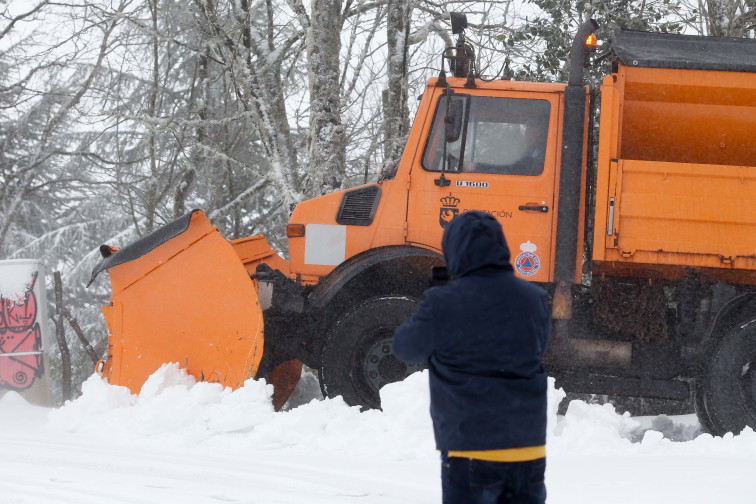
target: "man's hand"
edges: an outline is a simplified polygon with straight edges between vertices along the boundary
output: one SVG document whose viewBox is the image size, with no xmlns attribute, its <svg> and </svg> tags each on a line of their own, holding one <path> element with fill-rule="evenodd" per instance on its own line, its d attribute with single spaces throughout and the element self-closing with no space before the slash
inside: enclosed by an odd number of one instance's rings
<svg viewBox="0 0 756 504">
<path fill-rule="evenodd" d="M 429 285 L 431 287 L 441 286 L 446 284 L 447 282 L 451 280 L 448 270 L 446 266 L 432 266 L 431 271 Z"/>
</svg>

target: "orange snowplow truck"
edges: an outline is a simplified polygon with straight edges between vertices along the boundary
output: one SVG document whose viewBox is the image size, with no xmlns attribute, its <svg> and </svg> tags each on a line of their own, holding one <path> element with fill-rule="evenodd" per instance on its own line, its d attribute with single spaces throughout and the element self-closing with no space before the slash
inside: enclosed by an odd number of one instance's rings
<svg viewBox="0 0 756 504">
<path fill-rule="evenodd" d="M 461 32 L 459 43 L 442 54 L 450 69 L 427 83 L 400 164 L 377 182 L 304 201 L 293 210 L 288 225 L 289 261 L 280 258 L 260 235 L 227 242 L 198 209 L 118 251 L 103 245 L 104 258 L 92 275 L 109 270 L 113 301 L 103 309 L 110 334 L 107 358 L 101 366 L 104 378 L 135 390 L 164 362 L 177 362 L 198 379 L 236 387 L 251 377 L 263 377 L 274 383 L 276 407 L 280 407 L 299 376 L 302 363 L 318 372 L 323 393 L 355 405 L 380 407 L 379 388 L 416 370 L 397 360 L 390 352 L 393 329 L 411 315 L 428 284 L 428 271 L 444 264 L 440 243 L 444 227 L 456 214 L 473 209 L 492 214 L 502 225 L 511 249 L 516 274 L 548 289 L 553 313 L 553 339 L 545 363 L 558 385 L 575 392 L 685 400 L 694 394 L 698 415 L 709 431 L 719 434 L 756 425 L 756 40 L 616 31 L 606 60 L 610 69 L 600 89 L 601 113 L 597 160 L 593 162 L 593 98 L 600 94 L 584 83 L 583 74 L 597 25 L 591 20 L 578 29 L 573 46 L 568 84 L 483 80 L 476 74 L 474 53 Z"/>
</svg>

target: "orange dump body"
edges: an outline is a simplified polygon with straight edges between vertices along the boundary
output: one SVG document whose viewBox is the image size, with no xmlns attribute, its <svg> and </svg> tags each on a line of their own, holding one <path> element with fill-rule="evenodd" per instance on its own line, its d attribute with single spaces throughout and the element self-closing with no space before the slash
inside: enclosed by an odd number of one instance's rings
<svg viewBox="0 0 756 504">
<path fill-rule="evenodd" d="M 617 71 L 603 80 L 593 256 L 595 273 L 627 275 L 642 272 L 653 277 L 681 278 L 690 266 L 704 272 L 713 280 L 736 281 L 742 283 L 756 283 L 756 155 L 753 138 L 756 127 L 756 73 L 631 67 L 620 64 Z"/>
<path fill-rule="evenodd" d="M 198 380 L 218 383 L 235 388 L 256 374 L 263 354 L 263 319 L 254 285 L 233 246 L 223 238 L 200 211 L 194 211 L 187 219 L 187 228 L 143 254 L 130 252 L 126 249 L 116 252 L 129 256 L 129 260 L 107 267 L 113 290 L 111 305 L 102 307 L 110 333 L 107 359 L 103 368 L 103 375 L 110 383 L 125 386 L 137 393 L 147 378 L 164 363 L 176 362 Z"/>
</svg>

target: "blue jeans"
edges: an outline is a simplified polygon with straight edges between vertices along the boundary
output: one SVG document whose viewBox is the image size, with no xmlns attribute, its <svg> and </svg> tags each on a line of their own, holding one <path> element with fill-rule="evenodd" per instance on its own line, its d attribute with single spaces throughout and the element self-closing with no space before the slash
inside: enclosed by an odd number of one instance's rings
<svg viewBox="0 0 756 504">
<path fill-rule="evenodd" d="M 522 462 L 493 462 L 455 457 L 447 457 L 446 453 L 442 453 L 442 480 L 443 504 L 545 504 L 546 492 L 544 478 L 546 458 Z"/>
</svg>

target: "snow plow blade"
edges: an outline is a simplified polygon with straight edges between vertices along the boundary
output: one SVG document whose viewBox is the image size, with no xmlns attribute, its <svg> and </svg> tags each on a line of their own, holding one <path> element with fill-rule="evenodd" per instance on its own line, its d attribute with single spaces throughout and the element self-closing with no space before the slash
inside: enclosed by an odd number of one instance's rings
<svg viewBox="0 0 756 504">
<path fill-rule="evenodd" d="M 99 367 L 109 383 L 128 387 L 134 393 L 138 393 L 148 377 L 164 363 L 176 362 L 199 381 L 214 382 L 235 388 L 256 374 L 263 354 L 263 317 L 254 283 L 231 244 L 214 228 L 202 211 L 195 210 L 116 252 L 106 245 L 100 248 L 105 259 L 94 268 L 90 284 L 103 269 L 108 271 L 112 287 L 111 305 L 102 307 L 109 333 L 107 359 Z"/>
</svg>

